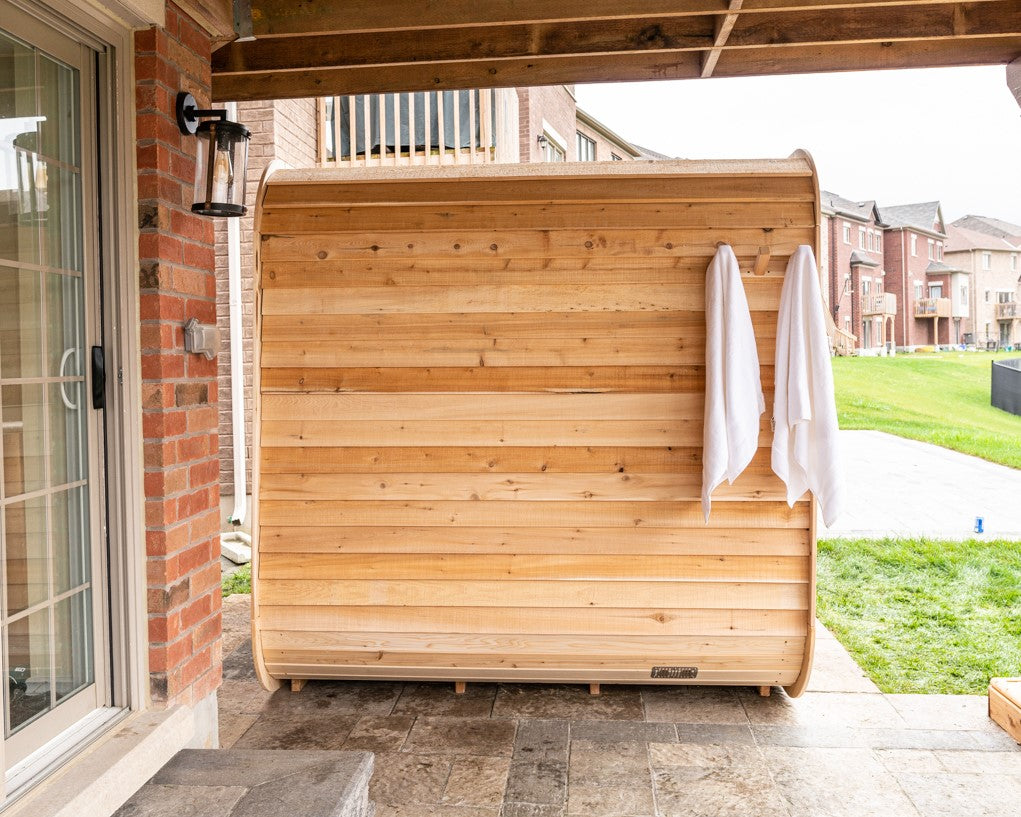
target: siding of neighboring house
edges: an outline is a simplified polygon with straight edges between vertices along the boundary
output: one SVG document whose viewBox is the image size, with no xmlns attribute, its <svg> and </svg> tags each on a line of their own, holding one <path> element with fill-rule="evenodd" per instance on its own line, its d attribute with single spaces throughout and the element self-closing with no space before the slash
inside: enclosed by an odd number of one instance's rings
<svg viewBox="0 0 1021 817">
<path fill-rule="evenodd" d="M 980 346 L 1005 340 L 1012 345 L 1021 343 L 1021 321 L 1016 317 L 1002 319 L 997 316 L 997 304 L 1001 297 L 1017 303 L 1021 298 L 1021 246 L 1013 247 L 1005 240 L 952 226 L 948 227 L 947 261 L 964 270 L 970 280 L 970 304 L 971 318 L 969 331 L 973 333 L 973 341 Z M 988 257 L 988 270 L 985 262 Z"/>
<path fill-rule="evenodd" d="M 915 304 L 918 297 L 927 298 L 929 279 L 926 273 L 929 262 L 927 255 L 926 235 L 906 227 L 888 229 L 885 234 L 884 251 L 884 265 L 887 272 L 887 290 L 895 293 L 902 306 L 895 322 L 894 341 L 898 347 L 913 347 L 949 341 L 949 322 L 944 319 L 940 321 L 942 342 L 933 337 L 933 319 L 915 319 Z M 911 235 L 916 237 L 916 255 L 911 254 Z"/>
</svg>

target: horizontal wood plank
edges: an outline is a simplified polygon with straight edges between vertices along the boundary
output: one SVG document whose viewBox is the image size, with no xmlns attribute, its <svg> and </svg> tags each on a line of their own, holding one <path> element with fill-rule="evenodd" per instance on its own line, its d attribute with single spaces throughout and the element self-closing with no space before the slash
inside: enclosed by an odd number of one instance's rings
<svg viewBox="0 0 1021 817">
<path fill-rule="evenodd" d="M 571 634 L 612 633 L 619 635 L 728 636 L 737 632 L 750 636 L 806 637 L 808 620 L 804 611 L 763 609 L 755 610 L 643 608 L 606 608 L 595 617 L 590 608 L 520 608 L 513 611 L 483 607 L 293 606 L 264 608 L 261 624 L 268 630 L 294 630 L 336 632 L 405 632 L 411 620 L 421 632 L 435 633 L 526 634 Z"/>
<path fill-rule="evenodd" d="M 567 527 L 422 527 L 418 526 L 300 527 L 292 524 L 278 527 L 261 526 L 259 543 L 260 553 L 408 553 L 592 554 L 624 556 L 688 555 L 805 556 L 811 553 L 808 530 L 793 528 L 735 528 Z"/>
<path fill-rule="evenodd" d="M 300 580 L 260 579 L 261 604 L 268 606 L 370 605 L 397 606 L 465 606 L 499 608 L 537 607 L 541 608 L 584 607 L 591 608 L 675 607 L 680 606 L 710 609 L 752 609 L 807 610 L 810 590 L 807 582 L 753 582 L 525 581 L 480 581 L 404 580 L 342 581 L 305 578 Z"/>
<path fill-rule="evenodd" d="M 500 501 L 477 502 L 437 501 L 420 502 L 375 500 L 359 501 L 268 500 L 260 504 L 260 525 L 272 527 L 291 525 L 300 520 L 308 527 L 355 526 L 378 525 L 384 526 L 467 527 L 505 527 L 512 525 L 531 527 L 612 527 L 707 528 L 700 502 L 558 502 Z M 708 524 L 710 528 L 809 528 L 810 503 L 801 500 L 790 507 L 784 502 L 722 502 L 714 502 Z"/>
</svg>

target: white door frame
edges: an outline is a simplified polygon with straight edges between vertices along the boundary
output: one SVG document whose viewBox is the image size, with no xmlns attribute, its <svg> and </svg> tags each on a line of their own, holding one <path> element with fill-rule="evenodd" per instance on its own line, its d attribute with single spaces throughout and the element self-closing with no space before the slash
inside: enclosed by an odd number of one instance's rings
<svg viewBox="0 0 1021 817">
<path fill-rule="evenodd" d="M 133 50 L 133 27 L 148 22 L 140 17 L 125 19 L 88 2 L 8 0 L 59 31 L 80 40 L 97 51 L 97 109 L 98 187 L 100 194 L 102 316 L 107 375 L 106 406 L 103 419 L 106 441 L 107 548 L 110 684 L 108 705 L 125 710 L 142 710 L 149 706 L 144 509 L 138 293 L 138 248 Z M 0 774 L 0 809 L 6 804 L 3 779 Z M 80 741 L 76 748 L 83 748 L 90 741 Z M 4 767 L 0 742 L 0 770 Z"/>
</svg>

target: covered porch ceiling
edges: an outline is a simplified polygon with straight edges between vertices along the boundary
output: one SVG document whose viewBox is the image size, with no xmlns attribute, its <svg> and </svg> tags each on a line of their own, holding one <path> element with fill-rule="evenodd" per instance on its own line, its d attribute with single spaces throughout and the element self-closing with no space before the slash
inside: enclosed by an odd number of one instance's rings
<svg viewBox="0 0 1021 817">
<path fill-rule="evenodd" d="M 226 43 L 213 54 L 213 96 L 220 100 L 250 100 L 309 96 L 615 81 L 749 76 L 856 70 L 1009 63 L 1021 57 L 1021 0 L 980 0 L 966 3 L 932 0 L 556 0 L 236 0 L 228 29 L 255 38 Z M 207 4 L 230 13 L 229 1 Z"/>
</svg>

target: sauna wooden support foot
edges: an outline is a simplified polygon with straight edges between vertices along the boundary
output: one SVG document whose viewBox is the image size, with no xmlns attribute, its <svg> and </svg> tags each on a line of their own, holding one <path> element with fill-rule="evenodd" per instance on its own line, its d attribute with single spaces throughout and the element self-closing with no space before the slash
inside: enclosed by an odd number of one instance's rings
<svg viewBox="0 0 1021 817">
<path fill-rule="evenodd" d="M 309 681 L 306 679 L 296 679 L 292 678 L 290 684 L 291 682 L 291 692 L 295 694 L 301 692 L 301 691 L 307 683 Z"/>
<path fill-rule="evenodd" d="M 759 695 L 762 697 L 770 697 L 771 693 L 772 687 L 767 685 L 760 685 L 758 688 Z"/>
<path fill-rule="evenodd" d="M 466 682 L 462 681 L 454 681 L 455 690 L 455 694 L 460 695 L 466 693 Z"/>
<path fill-rule="evenodd" d="M 601 691 L 599 683 L 589 683 L 589 689 L 590 695 L 595 696 L 599 696 Z"/>
</svg>

